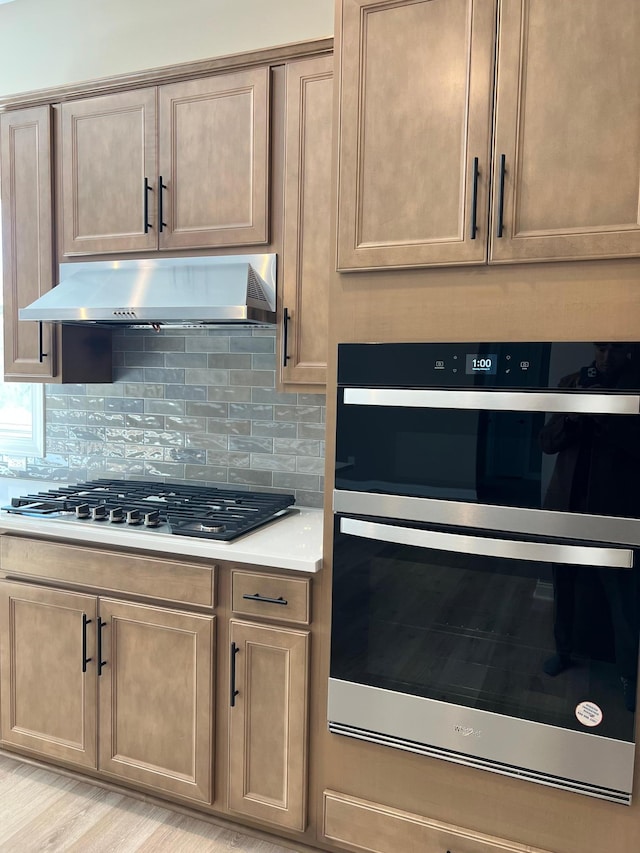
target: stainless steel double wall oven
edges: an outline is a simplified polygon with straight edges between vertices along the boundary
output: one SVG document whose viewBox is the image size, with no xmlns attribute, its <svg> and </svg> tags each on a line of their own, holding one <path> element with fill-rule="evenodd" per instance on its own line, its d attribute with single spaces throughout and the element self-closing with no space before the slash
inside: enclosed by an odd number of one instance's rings
<svg viewBox="0 0 640 853">
<path fill-rule="evenodd" d="M 339 346 L 336 463 L 335 467 L 332 643 L 328 717 L 333 732 L 625 803 L 631 800 L 634 755 L 638 643 L 640 516 L 640 375 L 637 344 L 591 343 L 345 344 Z"/>
</svg>

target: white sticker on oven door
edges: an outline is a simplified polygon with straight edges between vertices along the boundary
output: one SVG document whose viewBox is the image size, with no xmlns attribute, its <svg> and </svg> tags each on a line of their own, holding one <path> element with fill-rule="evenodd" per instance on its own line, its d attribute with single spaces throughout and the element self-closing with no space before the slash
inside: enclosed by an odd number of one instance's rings
<svg viewBox="0 0 640 853">
<path fill-rule="evenodd" d="M 576 706 L 575 715 L 579 722 L 588 727 L 594 727 L 599 725 L 603 719 L 603 713 L 600 707 L 595 703 L 587 701 L 583 701 Z"/>
</svg>

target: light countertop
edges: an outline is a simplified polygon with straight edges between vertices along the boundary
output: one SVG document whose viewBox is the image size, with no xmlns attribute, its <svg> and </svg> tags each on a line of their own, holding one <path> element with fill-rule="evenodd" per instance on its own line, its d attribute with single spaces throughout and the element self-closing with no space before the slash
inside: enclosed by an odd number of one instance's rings
<svg viewBox="0 0 640 853">
<path fill-rule="evenodd" d="M 0 533 L 11 532 L 76 542 L 88 545 L 100 545 L 165 553 L 174 557 L 195 557 L 314 573 L 322 568 L 322 543 L 323 511 L 317 508 L 293 507 L 289 513 L 229 543 L 153 530 L 63 519 L 25 517 L 0 510 Z M 13 480 L 0 478 L 0 506 L 5 506 L 12 496 L 36 493 L 62 484 L 31 480 Z"/>
</svg>

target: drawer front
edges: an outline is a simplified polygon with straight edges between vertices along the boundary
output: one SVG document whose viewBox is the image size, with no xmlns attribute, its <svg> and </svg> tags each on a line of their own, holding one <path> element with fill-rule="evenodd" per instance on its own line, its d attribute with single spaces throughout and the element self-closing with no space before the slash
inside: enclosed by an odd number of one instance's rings
<svg viewBox="0 0 640 853">
<path fill-rule="evenodd" d="M 3 534 L 0 538 L 0 569 L 6 574 L 24 578 L 29 577 L 103 590 L 108 590 L 161 600 L 205 607 L 215 607 L 215 567 L 184 562 L 169 558 L 144 556 L 134 553 L 129 554 Z"/>
<path fill-rule="evenodd" d="M 540 849 L 433 820 L 368 801 L 331 791 L 324 791 L 324 838 L 348 850 L 375 853 L 397 853 L 401 850 L 425 853 L 443 853 L 450 850 L 454 853 L 550 853 Z"/>
<path fill-rule="evenodd" d="M 310 587 L 309 580 L 252 572 L 232 570 L 232 610 L 237 613 L 254 616 L 263 616 L 272 620 L 279 620 L 304 624 L 310 624 Z"/>
</svg>

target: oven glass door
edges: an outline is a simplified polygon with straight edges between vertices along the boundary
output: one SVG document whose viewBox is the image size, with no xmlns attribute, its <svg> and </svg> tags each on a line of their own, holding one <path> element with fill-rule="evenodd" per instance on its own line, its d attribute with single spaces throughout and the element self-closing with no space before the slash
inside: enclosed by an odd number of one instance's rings
<svg viewBox="0 0 640 853">
<path fill-rule="evenodd" d="M 370 518 L 335 516 L 331 674 L 332 678 L 558 727 L 633 742 L 638 648 L 638 569 L 630 567 L 635 553 L 626 549 L 579 546 L 431 530 L 420 524 L 386 523 Z"/>
<path fill-rule="evenodd" d="M 507 507 L 532 508 L 624 518 L 640 518 L 640 416 L 628 413 L 638 410 L 638 395 L 485 391 L 479 390 L 385 389 L 340 388 L 338 396 L 336 464 L 336 490 L 407 496 Z"/>
</svg>

